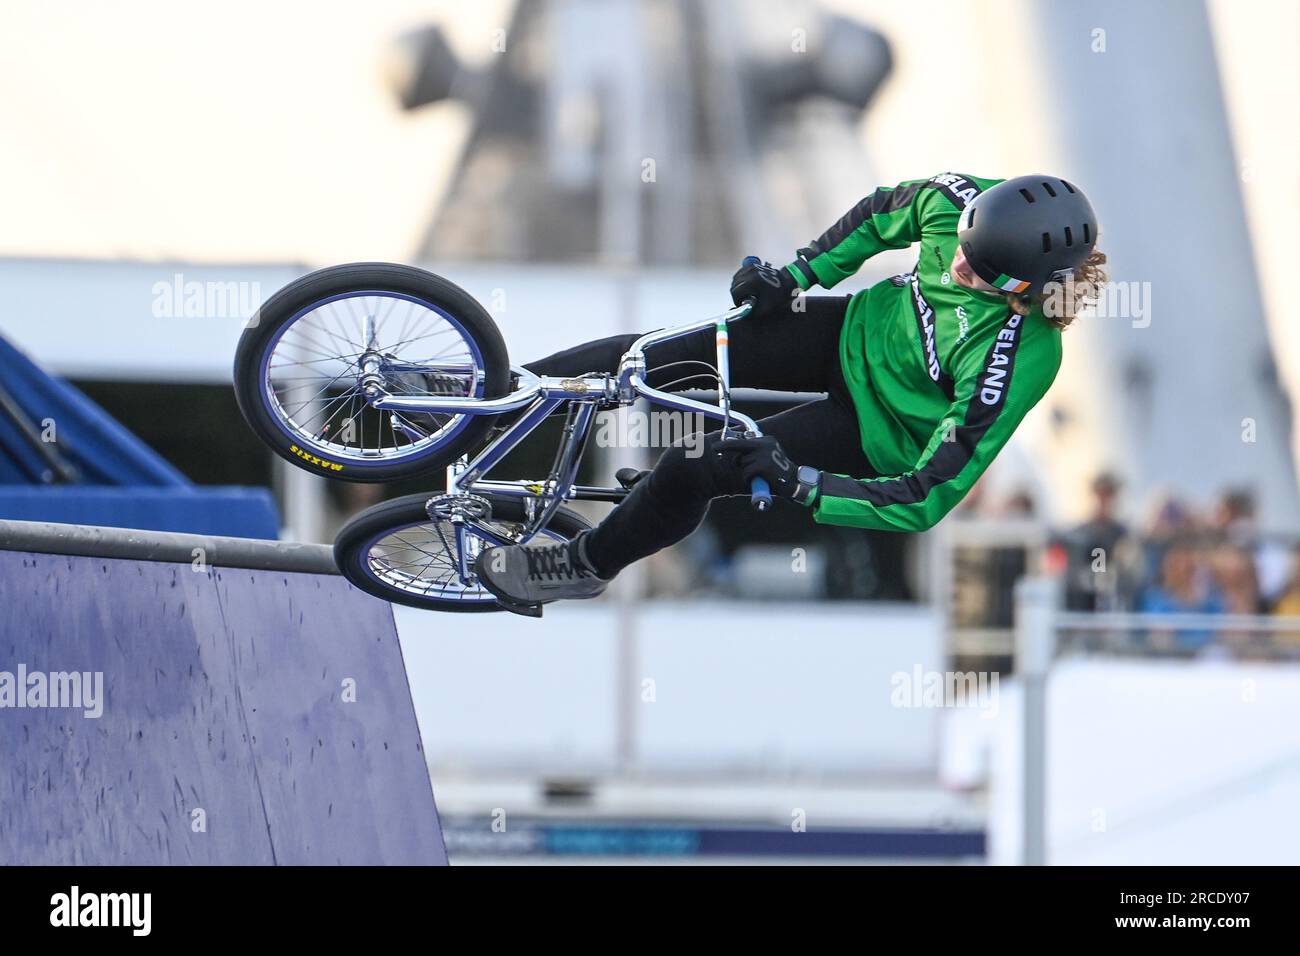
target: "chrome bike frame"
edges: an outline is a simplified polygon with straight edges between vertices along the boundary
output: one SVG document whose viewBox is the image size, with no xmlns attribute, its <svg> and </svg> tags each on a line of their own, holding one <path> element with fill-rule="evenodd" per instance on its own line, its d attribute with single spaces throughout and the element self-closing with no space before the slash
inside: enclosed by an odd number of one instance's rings
<svg viewBox="0 0 1300 956">
<path fill-rule="evenodd" d="M 728 325 L 747 316 L 752 308 L 746 303 L 714 317 L 640 336 L 622 357 L 615 373 L 566 378 L 538 376 L 519 366 L 512 369 L 519 385 L 508 395 L 491 398 L 392 395 L 375 378 L 368 381 L 367 398 L 372 407 L 397 414 L 402 412 L 489 415 L 524 410 L 523 414 L 471 459 L 466 457 L 448 467 L 446 493 L 430 499 L 430 504 L 488 492 L 527 498 L 529 521 L 522 541 L 530 540 L 544 526 L 564 500 L 620 501 L 629 491 L 625 488 L 581 486 L 574 484 L 597 411 L 632 405 L 638 398 L 679 411 L 696 413 L 723 424 L 724 433 L 737 425 L 748 438 L 762 435 L 755 420 L 731 408 Z M 660 390 L 647 384 L 646 348 L 711 328 L 715 329 L 719 398 L 716 405 Z M 488 480 L 484 476 L 551 414 L 566 404 L 569 408 L 560 447 L 550 475 L 545 480 Z M 474 582 L 467 546 L 468 531 L 485 540 L 503 543 L 494 532 L 473 516 L 451 510 L 460 556 L 460 576 L 468 585 Z M 755 507 L 766 511 L 771 495 L 761 478 L 756 480 L 753 496 Z"/>
</svg>

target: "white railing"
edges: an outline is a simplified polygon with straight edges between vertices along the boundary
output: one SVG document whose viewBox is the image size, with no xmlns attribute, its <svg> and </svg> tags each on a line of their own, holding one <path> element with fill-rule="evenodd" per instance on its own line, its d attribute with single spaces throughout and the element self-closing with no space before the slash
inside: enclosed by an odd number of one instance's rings
<svg viewBox="0 0 1300 956">
<path fill-rule="evenodd" d="M 1219 635 L 1233 634 L 1260 635 L 1294 634 L 1300 649 L 1300 617 L 1251 615 L 1073 612 L 1061 610 L 1061 580 L 1042 576 L 1022 579 L 1016 587 L 1015 642 L 1015 675 L 1023 696 L 1018 733 L 1020 755 L 1019 861 L 1025 865 L 1042 865 L 1049 862 L 1048 843 L 1048 758 L 1060 759 L 1062 755 L 1049 753 L 1049 678 L 1068 646 L 1061 636 L 1078 633 L 1128 635 L 1130 645 L 1140 645 L 1149 634 L 1174 631 L 1197 632 Z M 1261 666 L 1278 674 L 1294 672 L 1295 664 L 1271 666 L 1266 663 Z M 1270 724 L 1257 731 L 1286 734 L 1285 725 Z M 1233 666 L 1261 670 L 1258 657 Z"/>
</svg>

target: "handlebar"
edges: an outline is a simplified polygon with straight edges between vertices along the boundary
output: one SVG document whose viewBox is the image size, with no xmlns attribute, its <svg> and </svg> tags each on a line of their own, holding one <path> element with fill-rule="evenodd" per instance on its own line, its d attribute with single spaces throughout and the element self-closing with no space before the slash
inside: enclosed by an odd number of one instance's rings
<svg viewBox="0 0 1300 956">
<path fill-rule="evenodd" d="M 772 503 L 772 497 L 769 483 L 763 477 L 755 477 L 751 482 L 751 507 L 761 513 L 768 511 Z M 742 266 L 758 265 L 762 262 L 757 256 L 749 255 L 742 260 Z M 745 300 L 752 310 L 755 304 L 753 297 Z"/>
</svg>

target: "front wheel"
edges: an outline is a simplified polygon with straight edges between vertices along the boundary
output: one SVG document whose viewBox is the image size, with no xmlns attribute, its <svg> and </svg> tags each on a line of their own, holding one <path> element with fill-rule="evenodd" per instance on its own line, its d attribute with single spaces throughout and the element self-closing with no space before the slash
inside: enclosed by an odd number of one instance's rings
<svg viewBox="0 0 1300 956">
<path fill-rule="evenodd" d="M 415 267 L 382 263 L 362 263 L 325 268 L 296 280 L 270 298 L 250 321 L 237 347 L 234 375 L 236 400 L 249 426 L 273 451 L 299 467 L 334 478 L 360 482 L 400 480 L 444 466 L 480 446 L 495 422 L 491 415 L 379 411 L 366 398 L 375 385 L 398 397 L 498 397 L 508 392 L 510 371 L 505 343 L 489 314 L 466 292 L 447 280 Z"/>
<path fill-rule="evenodd" d="M 459 539 L 451 518 L 432 519 L 426 509 L 431 494 L 409 495 L 378 504 L 358 514 L 341 529 L 334 543 L 335 562 L 344 576 L 354 585 L 369 594 L 394 603 L 425 609 L 462 612 L 501 611 L 495 595 L 476 584 L 466 585 L 460 575 L 463 542 L 463 565 L 471 569 L 480 549 L 519 541 L 525 531 L 525 498 L 491 493 L 472 497 L 490 506 L 490 516 L 475 521 Z M 580 515 L 561 506 L 535 538 L 566 542 L 591 526 Z"/>
</svg>

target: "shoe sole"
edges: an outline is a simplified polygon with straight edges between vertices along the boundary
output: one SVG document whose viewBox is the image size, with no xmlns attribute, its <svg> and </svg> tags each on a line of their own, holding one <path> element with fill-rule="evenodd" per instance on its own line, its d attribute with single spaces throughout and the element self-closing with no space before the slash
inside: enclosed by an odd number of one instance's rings
<svg viewBox="0 0 1300 956">
<path fill-rule="evenodd" d="M 543 614 L 543 608 L 542 603 L 521 603 L 499 590 L 483 572 L 480 565 L 486 552 L 482 552 L 475 560 L 475 571 L 479 584 L 492 593 L 501 607 L 509 612 L 523 616 L 541 618 Z"/>
</svg>

